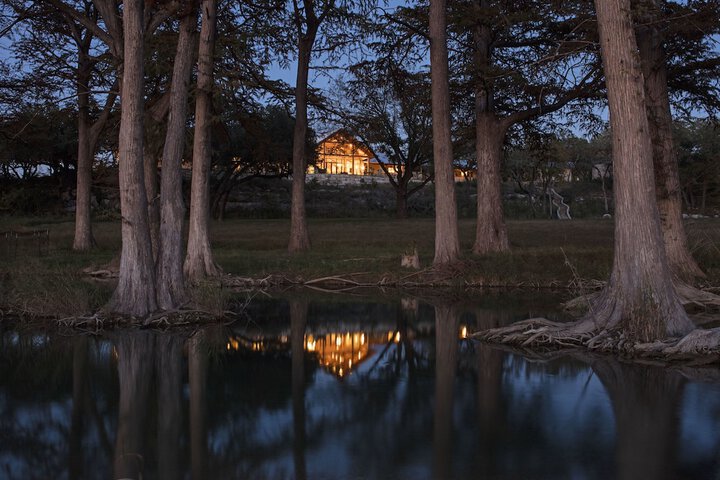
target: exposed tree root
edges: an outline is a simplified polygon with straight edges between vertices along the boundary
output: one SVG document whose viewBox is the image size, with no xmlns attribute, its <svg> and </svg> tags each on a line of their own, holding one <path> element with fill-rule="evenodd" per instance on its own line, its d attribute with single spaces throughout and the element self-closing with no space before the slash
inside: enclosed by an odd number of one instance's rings
<svg viewBox="0 0 720 480">
<path fill-rule="evenodd" d="M 674 284 L 675 289 L 680 298 L 681 302 L 687 311 L 691 311 L 693 307 L 702 310 L 711 310 L 720 311 L 720 295 L 715 294 L 692 286 L 686 283 L 676 281 Z"/>
<path fill-rule="evenodd" d="M 630 338 L 620 329 L 597 329 L 591 320 L 583 320 L 571 323 L 564 323 L 553 322 L 543 318 L 533 318 L 505 327 L 486 330 L 474 333 L 471 337 L 481 341 L 525 349 L 529 348 L 543 350 L 584 349 L 594 352 L 610 353 L 641 359 L 660 359 L 666 361 L 680 361 L 695 364 L 720 363 L 720 328 L 710 329 L 696 329 L 682 337 L 674 337 L 647 343 L 639 342 Z"/>
<path fill-rule="evenodd" d="M 698 314 L 693 316 L 693 321 L 697 326 L 701 326 L 719 319 L 705 314 L 720 313 L 720 295 L 711 292 L 711 291 L 694 287 L 684 282 L 678 281 L 673 282 L 675 290 L 678 295 L 682 305 L 689 314 Z M 577 313 L 587 311 L 590 305 L 596 301 L 601 293 L 600 291 L 595 291 L 577 297 L 568 301 L 563 304 L 563 308 L 568 311 Z"/>
</svg>

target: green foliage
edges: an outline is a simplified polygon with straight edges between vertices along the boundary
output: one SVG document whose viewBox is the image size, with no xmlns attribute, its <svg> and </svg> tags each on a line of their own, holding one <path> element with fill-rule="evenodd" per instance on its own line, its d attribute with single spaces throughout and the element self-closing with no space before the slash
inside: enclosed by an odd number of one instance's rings
<svg viewBox="0 0 720 480">
<path fill-rule="evenodd" d="M 697 120 L 690 122 L 678 122 L 675 126 L 675 139 L 678 156 L 680 178 L 683 197 L 686 209 L 705 214 L 720 211 L 720 126 L 707 120 Z"/>
<path fill-rule="evenodd" d="M 74 168 L 77 151 L 77 133 L 75 112 L 69 109 L 60 109 L 52 105 L 27 106 L 13 115 L 5 118 L 0 124 L 0 178 L 17 178 L 26 179 L 41 175 L 56 175 Z"/>
</svg>

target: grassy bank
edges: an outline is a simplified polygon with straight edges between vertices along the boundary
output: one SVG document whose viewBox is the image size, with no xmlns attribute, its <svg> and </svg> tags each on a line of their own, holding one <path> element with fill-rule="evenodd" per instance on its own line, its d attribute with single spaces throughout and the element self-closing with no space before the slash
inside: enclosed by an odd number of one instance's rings
<svg viewBox="0 0 720 480">
<path fill-rule="evenodd" d="M 460 222 L 461 247 L 465 253 L 462 264 L 448 272 L 411 271 L 400 267 L 400 256 L 417 247 L 423 269 L 432 265 L 434 225 L 431 219 L 413 219 L 402 221 L 387 219 L 314 219 L 309 225 L 313 248 L 310 253 L 290 256 L 286 251 L 289 223 L 286 219 L 273 220 L 230 220 L 212 225 L 212 238 L 216 260 L 227 273 L 245 277 L 262 278 L 272 275 L 294 281 L 340 276 L 368 283 L 414 282 L 427 285 L 466 286 L 574 287 L 606 279 L 610 271 L 612 256 L 612 220 L 534 221 L 510 221 L 508 226 L 512 249 L 510 253 L 477 257 L 469 253 L 474 239 L 474 222 L 466 219 Z M 32 241 L 20 242 L 16 252 L 9 252 L 6 245 L 0 245 L 0 292 L 2 298 L 24 303 L 29 309 L 68 315 L 89 311 L 102 305 L 112 290 L 112 284 L 88 283 L 80 271 L 91 265 L 99 267 L 109 262 L 118 254 L 120 246 L 120 222 L 101 222 L 94 225 L 99 248 L 89 253 L 72 252 L 73 223 L 71 218 L 4 218 L 0 219 L 0 231 L 15 229 L 49 229 L 50 247 L 40 255 Z M 708 275 L 708 284 L 720 286 L 720 221 L 714 219 L 692 220 L 687 226 L 693 252 Z"/>
</svg>

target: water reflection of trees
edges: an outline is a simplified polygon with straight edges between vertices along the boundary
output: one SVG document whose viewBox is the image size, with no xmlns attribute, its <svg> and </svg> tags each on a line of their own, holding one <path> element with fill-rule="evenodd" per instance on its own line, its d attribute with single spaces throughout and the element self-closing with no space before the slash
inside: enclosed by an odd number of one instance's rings
<svg viewBox="0 0 720 480">
<path fill-rule="evenodd" d="M 118 357 L 118 374 L 120 391 L 114 461 L 114 478 L 139 479 L 144 474 L 146 458 L 144 429 L 147 415 L 150 387 L 152 381 L 154 359 L 152 355 L 154 339 L 150 332 L 136 331 L 138 332 L 124 332 L 115 339 Z"/>
<path fill-rule="evenodd" d="M 287 422 L 274 422 L 270 432 L 264 418 L 284 417 L 284 404 L 280 401 L 284 377 L 271 374 L 267 379 L 253 377 L 251 381 L 254 389 L 276 391 L 247 411 L 247 407 L 233 415 L 233 421 L 224 427 L 216 423 L 219 429 L 233 431 L 231 435 L 221 434 L 225 438 L 233 437 L 233 441 L 216 445 L 221 452 L 221 460 L 212 463 L 220 469 L 211 473 L 250 477 L 314 477 L 307 467 L 308 455 L 316 459 L 321 454 L 328 437 L 334 437 L 341 445 L 353 445 L 356 455 L 377 464 L 377 469 L 384 468 L 411 452 L 413 446 L 398 442 L 400 433 L 412 428 L 415 423 L 427 434 L 427 425 L 431 425 L 431 416 L 424 412 L 423 416 L 416 415 L 422 408 L 413 409 L 413 405 L 427 406 L 432 384 L 428 381 L 423 391 L 416 393 L 415 374 L 419 366 L 427 371 L 429 364 L 415 350 L 413 323 L 415 313 L 401 308 L 396 309 L 396 331 L 400 332 L 401 342 L 390 341 L 378 356 L 376 363 L 367 365 L 365 372 L 357 371 L 340 383 L 331 382 L 332 394 L 316 384 L 310 393 L 307 388 L 317 381 L 315 377 L 319 371 L 312 354 L 303 349 L 303 336 L 307 322 L 307 307 L 302 301 L 290 303 L 291 322 L 290 351 L 291 420 Z M 283 357 L 273 353 L 264 353 L 265 362 L 281 362 Z M 285 458 L 292 458 L 293 472 L 284 470 Z M 362 449 L 371 448 L 372 454 L 363 454 Z M 417 437 L 411 434 L 406 437 L 414 442 Z M 258 438 L 258 432 L 265 432 L 264 438 Z M 371 438 L 371 442 L 358 441 Z"/>
<path fill-rule="evenodd" d="M 615 418 L 616 438 L 616 478 L 625 479 L 649 478 L 656 479 L 677 478 L 676 465 L 676 456 L 679 433 L 679 409 L 685 381 L 678 373 L 662 368 L 643 365 L 623 364 L 613 359 L 591 359 L 592 370 L 597 374 L 604 386 L 611 400 Z"/>
<path fill-rule="evenodd" d="M 700 478 L 718 463 L 703 456 L 703 470 L 678 457 L 678 409 L 684 394 L 684 380 L 665 371 L 585 359 L 561 359 L 539 363 L 483 345 L 457 339 L 460 325 L 489 329 L 515 318 L 492 308 L 473 308 L 474 319 L 451 305 L 419 308 L 411 302 L 396 306 L 388 329 L 400 332 L 400 342 L 390 341 L 348 378 L 338 379 L 319 368 L 312 353 L 304 351 L 303 339 L 312 324 L 317 325 L 311 304 L 295 300 L 281 310 L 289 314 L 289 350 L 224 352 L 227 335 L 204 331 L 190 338 L 142 330 L 102 339 L 85 337 L 69 339 L 45 336 L 3 337 L 0 355 L 0 453 L 12 456 L 15 468 L 9 478 L 55 478 L 62 471 L 70 478 L 117 475 L 150 478 L 334 478 L 343 476 L 456 478 L 475 477 L 551 478 L 578 475 L 588 478 L 675 477 Z M 425 326 L 435 310 L 435 338 L 423 334 Z M 693 413 L 698 418 L 712 418 L 710 411 Z M 221 341 L 222 354 L 213 348 L 214 338 Z M 719 407 L 720 402 L 710 399 L 706 405 Z"/>
<path fill-rule="evenodd" d="M 0 353 L 0 472 L 2 477 L 12 479 L 57 478 L 63 471 L 68 478 L 86 478 L 89 472 L 110 471 L 109 464 L 112 457 L 112 449 L 104 419 L 112 407 L 115 388 L 98 393 L 91 389 L 91 381 L 95 376 L 102 377 L 108 372 L 95 343 L 86 338 L 66 338 L 29 331 L 25 332 L 4 331 L 2 335 Z"/>
</svg>

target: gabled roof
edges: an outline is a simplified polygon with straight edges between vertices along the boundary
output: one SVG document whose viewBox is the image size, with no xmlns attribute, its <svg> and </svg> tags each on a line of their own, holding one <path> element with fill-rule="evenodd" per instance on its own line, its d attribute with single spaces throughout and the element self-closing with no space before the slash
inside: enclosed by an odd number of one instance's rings
<svg viewBox="0 0 720 480">
<path fill-rule="evenodd" d="M 336 130 L 331 133 L 318 142 L 318 146 L 337 136 L 342 136 L 348 141 L 367 150 L 375 159 L 379 158 L 372 148 L 364 142 L 360 140 L 347 129 L 343 127 Z"/>
</svg>

